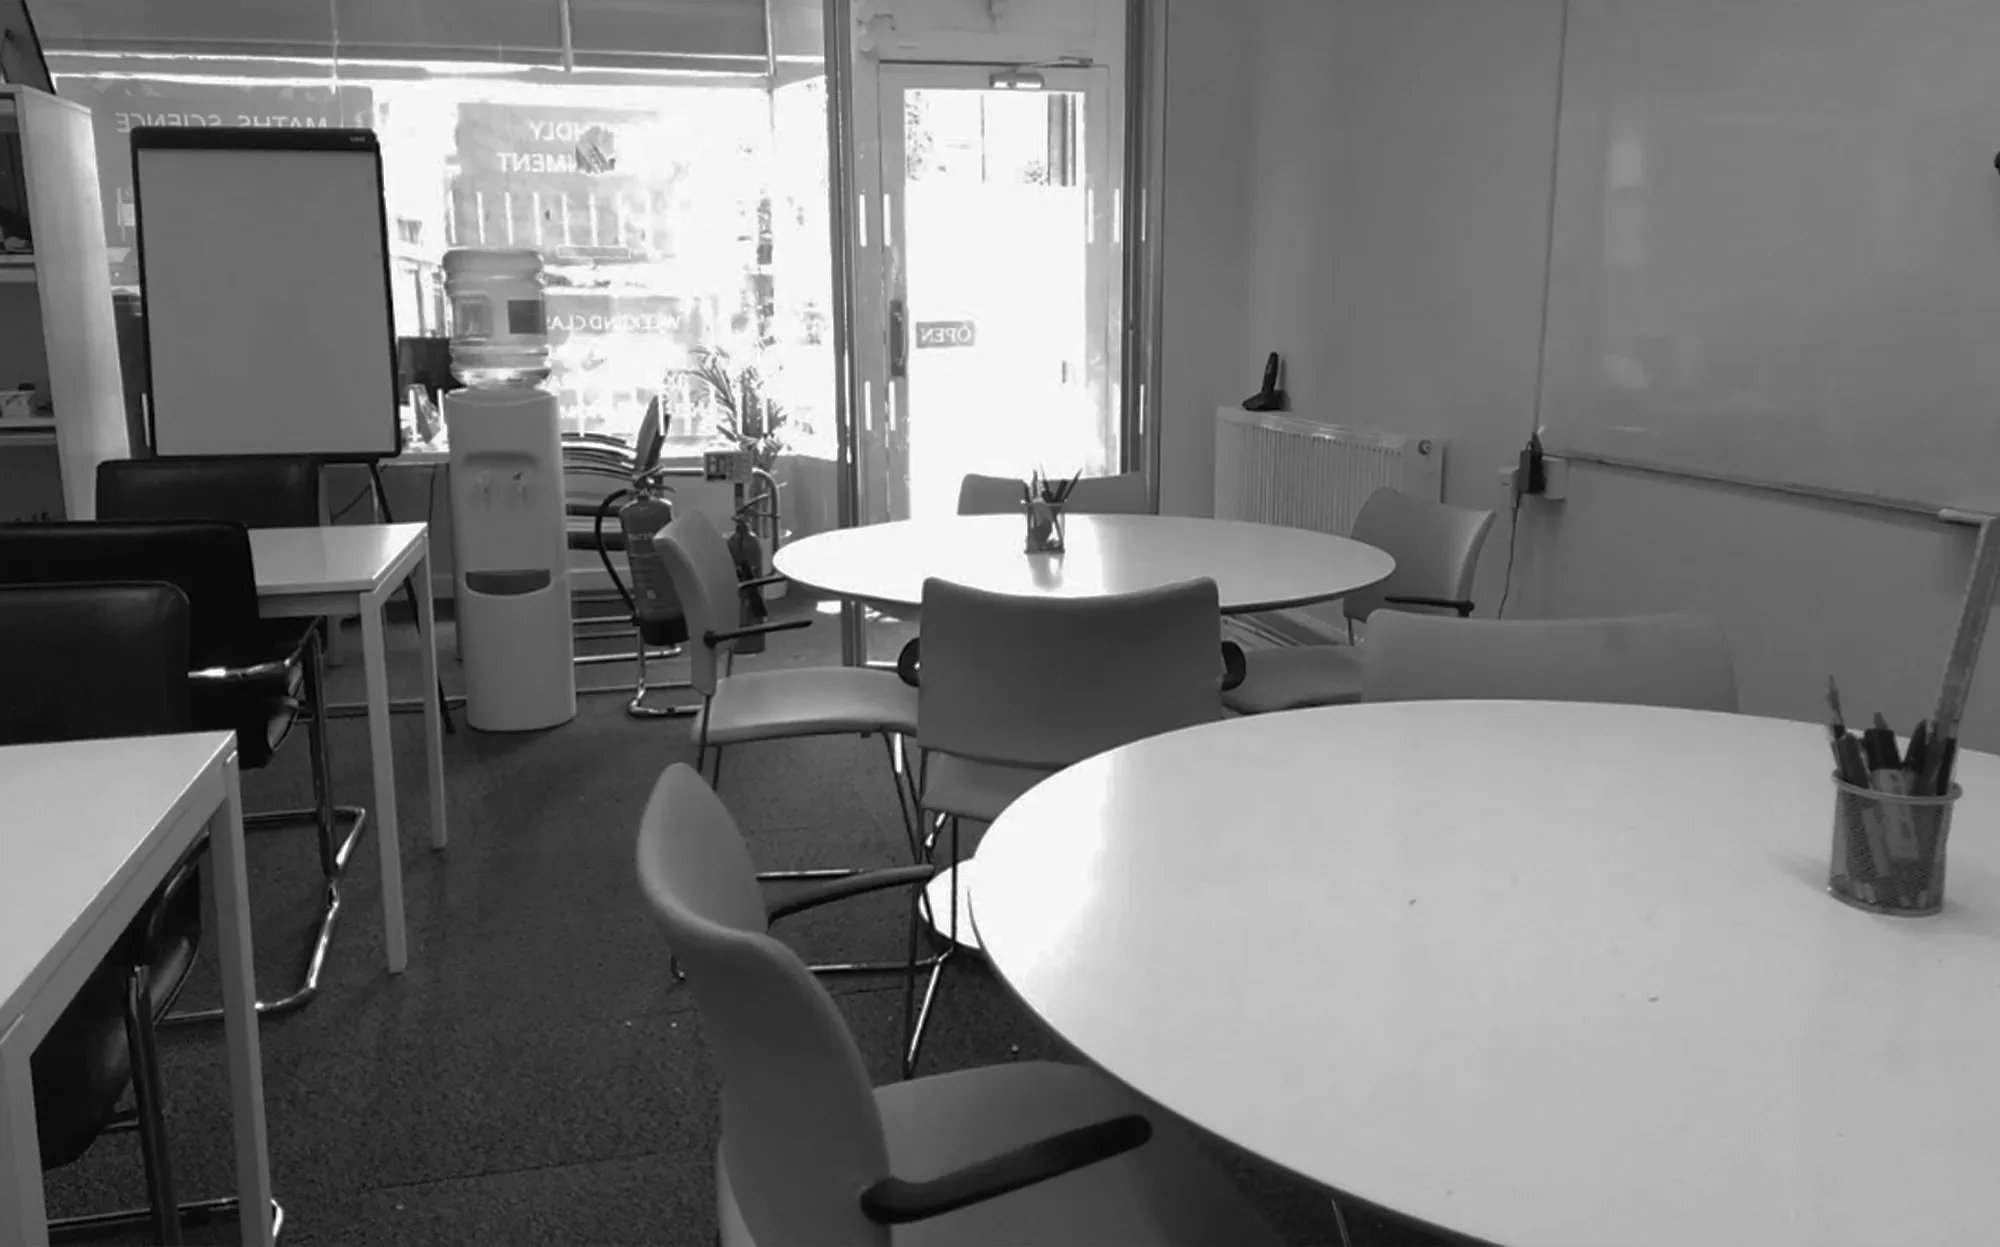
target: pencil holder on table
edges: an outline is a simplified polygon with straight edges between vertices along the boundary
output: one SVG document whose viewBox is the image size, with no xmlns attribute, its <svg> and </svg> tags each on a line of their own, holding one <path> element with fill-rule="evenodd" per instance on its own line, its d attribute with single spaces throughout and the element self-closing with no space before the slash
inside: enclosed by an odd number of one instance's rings
<svg viewBox="0 0 2000 1247">
<path fill-rule="evenodd" d="M 1025 552 L 1030 553 L 1059 553 L 1063 551 L 1065 534 L 1064 511 L 1063 505 L 1036 499 L 1025 506 L 1026 531 Z"/>
<path fill-rule="evenodd" d="M 1954 783 L 1945 796 L 1908 796 L 1857 787 L 1834 776 L 1835 808 L 1828 890 L 1838 899 L 1867 911 L 1900 916 L 1934 915 L 1942 908 L 1946 873 L 1946 846 L 1953 810 L 1962 790 Z"/>
</svg>

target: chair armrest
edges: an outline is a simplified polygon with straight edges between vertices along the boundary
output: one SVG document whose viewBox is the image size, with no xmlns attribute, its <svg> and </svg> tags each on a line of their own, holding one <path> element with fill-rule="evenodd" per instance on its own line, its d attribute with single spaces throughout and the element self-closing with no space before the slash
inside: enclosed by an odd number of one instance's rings
<svg viewBox="0 0 2000 1247">
<path fill-rule="evenodd" d="M 1452 600 L 1420 596 L 1387 596 L 1382 599 L 1385 605 L 1408 606 L 1454 611 L 1461 617 L 1470 617 L 1475 608 L 1475 604 L 1468 600 Z"/>
<path fill-rule="evenodd" d="M 889 1176 L 863 1190 L 860 1197 L 862 1213 L 877 1224 L 894 1226 L 920 1221 L 1014 1192 L 1133 1150 L 1150 1141 L 1153 1127 L 1145 1117 L 1134 1114 L 1113 1118 L 1043 1139 L 933 1179 L 913 1182 Z"/>
<path fill-rule="evenodd" d="M 786 582 L 788 578 L 782 574 L 770 574 L 739 582 L 738 589 L 745 589 L 757 588 Z"/>
<path fill-rule="evenodd" d="M 711 647 L 725 641 L 735 640 L 750 636 L 802 629 L 811 626 L 814 621 L 810 618 L 782 620 L 750 625 L 728 630 L 704 632 L 702 642 Z"/>
<path fill-rule="evenodd" d="M 1220 644 L 1224 667 L 1224 677 L 1220 688 L 1225 691 L 1232 690 L 1240 686 L 1247 676 L 1247 659 L 1240 645 L 1232 641 L 1225 641 Z"/>
<path fill-rule="evenodd" d="M 902 648 L 896 661 L 896 675 L 909 687 L 920 687 L 920 638 L 911 638 Z"/>
<path fill-rule="evenodd" d="M 211 667 L 188 672 L 189 681 L 199 685 L 224 686 L 236 684 L 281 681 L 289 677 L 292 662 L 287 658 L 240 666 Z"/>
<path fill-rule="evenodd" d="M 935 877 L 938 867 L 930 864 L 870 871 L 813 885 L 767 907 L 767 921 L 773 922 L 788 916 L 851 898 L 897 887 L 926 885 Z"/>
</svg>

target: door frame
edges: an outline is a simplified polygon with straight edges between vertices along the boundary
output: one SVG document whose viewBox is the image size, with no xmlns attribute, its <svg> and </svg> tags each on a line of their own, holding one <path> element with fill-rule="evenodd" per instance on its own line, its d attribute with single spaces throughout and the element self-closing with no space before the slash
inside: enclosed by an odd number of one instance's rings
<svg viewBox="0 0 2000 1247">
<path fill-rule="evenodd" d="M 857 520 L 862 524 L 885 521 L 908 504 L 900 483 L 909 409 L 908 377 L 892 378 L 892 306 L 908 297 L 900 266 L 905 247 L 901 177 L 888 174 L 903 167 L 902 94 L 913 88 L 987 90 L 994 71 L 1024 68 L 1015 65 L 897 61 L 876 63 L 855 81 L 857 216 L 853 339 L 859 395 L 856 414 Z M 1114 467 L 1130 458 L 1121 411 L 1124 348 L 1123 313 L 1124 128 L 1122 78 L 1101 64 L 1034 66 L 1049 92 L 1073 92 L 1084 97 L 1082 169 L 1089 216 L 1086 316 L 1101 329 L 1085 362 L 1088 382 L 1094 384 L 1101 432 L 1119 446 Z M 1090 184 L 1093 169 L 1103 190 Z"/>
</svg>

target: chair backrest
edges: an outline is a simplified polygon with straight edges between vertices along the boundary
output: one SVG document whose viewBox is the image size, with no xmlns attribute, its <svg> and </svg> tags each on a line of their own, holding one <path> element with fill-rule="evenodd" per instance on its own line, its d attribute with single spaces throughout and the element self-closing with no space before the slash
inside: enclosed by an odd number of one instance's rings
<svg viewBox="0 0 2000 1247">
<path fill-rule="evenodd" d="M 1067 599 L 998 594 L 931 578 L 924 583 L 919 671 L 919 717 L 922 747 L 978 761 L 1025 767 L 1058 768 L 1134 740 L 1222 718 L 1219 597 L 1216 584 L 1206 579 L 1129 594 Z"/>
<path fill-rule="evenodd" d="M 697 692 L 714 695 L 726 656 L 736 643 L 726 640 L 710 646 L 703 641 L 704 634 L 734 630 L 742 625 L 742 608 L 735 563 L 725 538 L 706 514 L 687 509 L 653 536 L 653 547 L 666 565 L 675 595 L 683 608 L 689 640 L 690 682 Z"/>
<path fill-rule="evenodd" d="M 1146 479 L 1139 472 L 1112 476 L 1079 478 L 1065 507 L 1072 514 L 1154 514 Z M 956 514 L 963 516 L 1019 513 L 1023 508 L 1023 482 L 1017 479 L 972 473 L 962 479 Z"/>
<path fill-rule="evenodd" d="M 310 457 L 285 456 L 246 458 L 171 458 L 107 460 L 97 467 L 97 517 L 104 520 L 198 520 L 233 521 L 249 528 L 312 527 L 322 525 L 319 463 Z"/>
<path fill-rule="evenodd" d="M 95 521 L 63 523 L 0 525 L 0 584 L 67 584 L 113 582 L 164 582 L 178 587 L 189 603 L 189 634 L 192 668 L 233 665 L 265 657 L 249 531 L 243 524 L 214 521 Z"/>
<path fill-rule="evenodd" d="M 1144 515 L 1155 514 L 1145 476 L 1136 472 L 1100 477 L 1085 477 L 1078 479 L 1066 503 L 1066 509 L 1073 514 Z"/>
<path fill-rule="evenodd" d="M 859 1208 L 859 1192 L 889 1174 L 886 1139 L 864 1063 L 835 1002 L 795 954 L 768 934 L 753 866 L 733 818 L 699 774 L 677 762 L 658 780 L 642 817 L 636 863 L 642 888 L 688 978 L 722 1082 L 722 1159 L 733 1196 L 753 1240 L 772 1244 L 881 1245 L 890 1242 L 887 1230 L 866 1220 Z"/>
<path fill-rule="evenodd" d="M 189 604 L 181 590 L 165 583 L 105 583 L 0 587 L 0 737 L 0 745 L 181 732 L 191 729 Z"/>
<path fill-rule="evenodd" d="M 1389 578 L 1371 587 L 1348 594 L 1343 600 L 1343 612 L 1349 620 L 1364 621 L 1391 596 L 1422 597 L 1453 601 L 1469 600 L 1479 554 L 1495 520 L 1495 512 L 1423 500 L 1384 486 L 1370 494 L 1357 514 L 1350 535 L 1353 539 L 1387 552 L 1397 563 Z"/>
<path fill-rule="evenodd" d="M 1017 479 L 972 473 L 968 473 L 962 479 L 956 513 L 961 516 L 1012 514 L 1022 511 L 1024 504 L 1024 483 Z"/>
<path fill-rule="evenodd" d="M 650 470 L 658 465 L 664 446 L 665 434 L 661 399 L 656 395 L 650 402 L 636 434 L 634 445 L 634 462 L 637 473 Z"/>
<path fill-rule="evenodd" d="M 1456 619 L 1383 610 L 1374 617 L 1365 643 L 1364 700 L 1511 699 L 1618 703 L 1734 712 L 1738 707 L 1735 680 L 1727 642 L 1716 623 L 1705 614 L 1681 613 L 1615 618 L 1551 620 Z"/>
</svg>

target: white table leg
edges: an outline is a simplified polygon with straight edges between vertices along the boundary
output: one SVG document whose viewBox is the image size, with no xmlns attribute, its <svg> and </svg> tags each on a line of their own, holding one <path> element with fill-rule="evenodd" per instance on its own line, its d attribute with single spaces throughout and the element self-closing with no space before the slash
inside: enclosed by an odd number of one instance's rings
<svg viewBox="0 0 2000 1247">
<path fill-rule="evenodd" d="M 45 1201 L 30 1062 L 34 1048 L 26 1041 L 24 1025 L 17 1021 L 5 1036 L 0 1036 L 0 1241 L 38 1247 L 48 1243 Z"/>
<path fill-rule="evenodd" d="M 423 703 L 430 802 L 431 842 L 436 850 L 447 846 L 447 831 L 441 719 L 434 599 L 428 541 L 426 536 L 423 556 L 415 565 L 412 575 L 416 582 L 419 615 L 422 683 L 419 695 Z"/>
<path fill-rule="evenodd" d="M 232 1104 L 241 1242 L 266 1247 L 271 1243 L 271 1187 L 261 1069 L 261 1042 L 255 1003 L 252 942 L 238 766 L 233 753 L 225 763 L 226 801 L 209 822 L 212 881 L 208 888 L 212 924 L 215 929 L 222 991 L 225 1044 Z"/>
<path fill-rule="evenodd" d="M 396 807 L 391 711 L 388 689 L 384 610 L 390 586 L 363 596 L 361 613 L 366 702 L 375 798 L 375 835 L 379 850 L 386 952 L 390 972 L 402 973 L 408 964 L 399 836 Z"/>
</svg>

